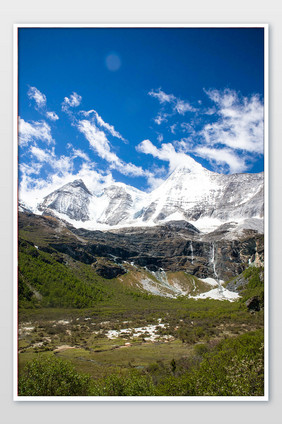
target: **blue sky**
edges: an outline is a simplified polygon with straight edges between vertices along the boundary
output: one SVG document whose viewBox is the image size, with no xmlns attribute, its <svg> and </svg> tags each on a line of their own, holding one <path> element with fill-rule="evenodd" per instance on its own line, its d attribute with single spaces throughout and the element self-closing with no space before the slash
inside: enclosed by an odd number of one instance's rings
<svg viewBox="0 0 282 424">
<path fill-rule="evenodd" d="M 264 63 L 263 28 L 57 28 L 19 28 L 19 169 L 20 191 L 24 197 L 26 193 L 46 193 L 78 177 L 83 178 L 93 190 L 113 181 L 120 181 L 140 189 L 150 191 L 160 184 L 178 165 L 185 164 L 191 157 L 211 171 L 226 173 L 263 171 L 263 115 Z"/>
</svg>

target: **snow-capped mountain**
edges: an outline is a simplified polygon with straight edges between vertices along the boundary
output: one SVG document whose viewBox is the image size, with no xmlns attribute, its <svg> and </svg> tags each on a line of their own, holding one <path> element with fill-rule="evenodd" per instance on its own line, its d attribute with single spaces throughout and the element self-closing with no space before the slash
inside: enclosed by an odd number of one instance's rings
<svg viewBox="0 0 282 424">
<path fill-rule="evenodd" d="M 43 202 L 38 206 L 38 211 L 45 211 L 49 209 L 54 211 L 65 215 L 73 220 L 80 221 L 85 221 L 89 220 L 89 207 L 90 199 L 92 195 L 85 185 L 83 181 L 80 179 L 65 185 L 44 198 Z"/>
<path fill-rule="evenodd" d="M 225 175 L 209 171 L 201 166 L 195 170 L 191 170 L 184 167 L 177 168 L 163 184 L 150 194 L 150 204 L 143 210 L 141 215 L 144 221 L 150 220 L 156 223 L 169 218 L 170 220 L 177 216 L 182 219 L 194 222 L 204 218 L 208 218 L 225 222 L 232 220 L 240 220 L 243 218 L 262 218 L 264 209 L 263 188 L 263 184 L 264 178 L 263 173 L 257 174 L 241 174 Z"/>
<path fill-rule="evenodd" d="M 106 187 L 100 197 L 101 201 L 105 206 L 101 214 L 97 218 L 97 222 L 103 224 L 113 225 L 117 225 L 129 222 L 133 220 L 134 216 L 134 211 L 140 207 L 146 200 L 147 194 L 134 188 L 121 183 L 116 183 L 116 184 Z M 93 212 L 95 213 L 95 203 L 92 207 Z"/>
<path fill-rule="evenodd" d="M 229 221 L 246 222 L 250 219 L 263 219 L 264 205 L 263 187 L 264 183 L 264 173 L 224 175 L 209 171 L 196 162 L 192 160 L 189 166 L 179 166 L 162 185 L 150 193 L 143 192 L 137 189 L 122 183 L 115 183 L 105 187 L 102 193 L 91 193 L 82 180 L 76 180 L 55 191 L 44 198 L 38 207 L 38 211 L 45 214 L 49 211 L 70 222 L 74 225 L 90 229 L 96 228 L 158 225 L 167 221 L 180 220 L 188 221 L 203 231 L 211 230 Z"/>
</svg>

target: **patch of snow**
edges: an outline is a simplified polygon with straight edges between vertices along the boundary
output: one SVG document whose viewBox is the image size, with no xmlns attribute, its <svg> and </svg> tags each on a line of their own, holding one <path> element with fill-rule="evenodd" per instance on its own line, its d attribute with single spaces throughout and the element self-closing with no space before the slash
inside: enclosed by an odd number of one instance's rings
<svg viewBox="0 0 282 424">
<path fill-rule="evenodd" d="M 240 297 L 238 293 L 232 292 L 228 290 L 225 288 L 221 287 L 221 290 L 219 290 L 219 287 L 204 293 L 202 293 L 196 296 L 191 296 L 191 298 L 196 299 L 206 299 L 225 300 L 232 302 L 239 299 Z"/>
<path fill-rule="evenodd" d="M 218 283 L 214 278 L 208 277 L 204 279 L 199 279 L 202 281 L 208 284 L 209 284 L 214 287 L 218 287 Z M 220 281 L 221 284 L 225 281 L 221 280 Z"/>
<path fill-rule="evenodd" d="M 19 329 L 19 333 L 26 332 L 24 333 L 29 333 L 34 330 L 35 327 L 33 326 L 27 327 L 29 326 L 24 326 Z"/>
<path fill-rule="evenodd" d="M 166 217 L 162 222 L 163 223 L 171 221 L 186 221 L 186 219 L 183 213 L 178 211 L 176 212 L 175 212 Z"/>
<path fill-rule="evenodd" d="M 158 339 L 163 338 L 167 339 L 173 337 L 168 335 L 161 336 L 157 334 L 157 328 L 160 327 L 164 328 L 166 324 L 161 324 L 159 319 L 157 325 L 150 325 L 142 327 L 134 328 L 127 328 L 119 330 L 110 330 L 106 333 L 106 337 L 110 339 L 112 339 L 124 336 L 130 336 L 131 334 L 131 338 L 136 338 L 146 334 L 144 338 L 145 341 L 155 341 Z"/>
<path fill-rule="evenodd" d="M 221 225 L 222 225 L 222 221 L 216 218 L 204 217 L 201 218 L 195 221 L 191 220 L 190 222 L 197 227 L 200 231 L 204 233 L 208 233 L 213 231 Z"/>
<path fill-rule="evenodd" d="M 66 325 L 70 323 L 70 321 L 66 320 L 59 320 L 57 323 L 59 324 Z"/>
</svg>

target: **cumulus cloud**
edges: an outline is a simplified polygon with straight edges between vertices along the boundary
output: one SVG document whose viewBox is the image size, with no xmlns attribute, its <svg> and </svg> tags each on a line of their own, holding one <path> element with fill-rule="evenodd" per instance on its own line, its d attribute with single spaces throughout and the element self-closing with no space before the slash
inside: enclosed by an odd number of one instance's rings
<svg viewBox="0 0 282 424">
<path fill-rule="evenodd" d="M 163 178 L 158 177 L 152 174 L 147 177 L 148 191 L 150 191 L 154 190 L 159 187 L 163 182 L 164 184 L 165 179 Z"/>
<path fill-rule="evenodd" d="M 161 110 L 158 114 L 154 120 L 159 126 L 163 122 L 167 121 L 167 117 L 172 116 L 177 113 L 178 114 L 183 115 L 187 112 L 196 112 L 197 109 L 193 107 L 190 103 L 179 98 L 172 94 L 167 94 L 160 88 L 157 90 L 151 90 L 148 94 L 152 97 L 156 98 L 162 106 Z M 171 110 L 169 114 L 164 112 L 166 104 L 170 105 Z"/>
<path fill-rule="evenodd" d="M 81 104 L 82 98 L 80 95 L 75 92 L 73 92 L 68 99 L 68 97 L 65 97 L 63 102 L 62 105 L 62 110 L 64 111 L 68 111 L 70 107 L 71 108 L 77 107 Z"/>
<path fill-rule="evenodd" d="M 72 153 L 72 155 L 71 155 L 74 159 L 76 158 L 80 158 L 84 160 L 86 162 L 90 162 L 90 158 L 89 157 L 85 152 L 80 149 L 75 149 L 71 143 L 67 143 L 66 147 L 68 148 L 66 149 L 71 149 Z"/>
<path fill-rule="evenodd" d="M 245 171 L 247 168 L 246 162 L 244 158 L 240 157 L 232 150 L 228 148 L 223 148 L 219 149 L 202 146 L 203 147 L 197 147 L 194 151 L 197 155 L 210 161 L 215 163 L 218 171 L 222 171 L 226 169 L 227 165 L 231 173 L 236 173 Z"/>
<path fill-rule="evenodd" d="M 71 172 L 73 169 L 73 159 L 74 158 L 63 155 L 50 163 L 50 164 L 53 168 L 56 171 L 60 174 L 64 175 L 67 172 Z"/>
<path fill-rule="evenodd" d="M 19 164 L 19 169 L 22 174 L 29 175 L 39 175 L 40 172 L 42 167 L 42 163 L 34 162 L 33 161 L 30 165 L 25 163 L 23 163 Z"/>
<path fill-rule="evenodd" d="M 46 117 L 51 120 L 54 121 L 58 120 L 59 119 L 58 115 L 55 112 L 49 111 L 46 112 Z"/>
<path fill-rule="evenodd" d="M 46 107 L 47 105 L 47 100 L 46 95 L 41 92 L 35 87 L 30 87 L 27 93 L 27 94 L 29 98 L 34 100 L 36 105 L 35 108 L 38 111 L 50 120 L 55 121 L 59 119 L 58 115 L 55 112 L 51 111 L 47 111 Z"/>
<path fill-rule="evenodd" d="M 180 99 L 177 99 L 174 108 L 179 114 L 184 115 L 187 111 L 194 112 L 197 110 L 195 108 L 190 105 L 191 104 Z"/>
<path fill-rule="evenodd" d="M 160 89 L 149 93 L 153 97 L 159 100 L 162 107 L 155 121 L 159 125 L 170 117 L 174 116 L 174 120 L 167 129 L 174 135 L 179 131 L 187 134 L 186 138 L 181 137 L 172 144 L 163 144 L 161 149 L 157 149 L 151 142 L 145 140 L 137 148 L 144 153 L 151 154 L 155 157 L 162 160 L 168 160 L 171 168 L 177 163 L 183 161 L 192 154 L 209 161 L 214 170 L 225 172 L 245 172 L 248 168 L 248 163 L 264 153 L 264 107 L 261 98 L 255 94 L 248 97 L 244 97 L 234 90 L 229 89 L 221 90 L 204 90 L 212 104 L 207 107 L 201 104 L 201 108 L 196 109 L 188 102 L 166 93 Z M 188 111 L 198 113 L 193 116 L 193 121 L 185 122 L 176 120 L 177 114 L 183 115 Z M 168 152 L 171 157 L 169 161 Z"/>
<path fill-rule="evenodd" d="M 227 89 L 222 92 L 215 90 L 205 91 L 209 97 L 217 106 L 217 119 L 215 122 L 206 124 L 200 133 L 205 143 L 211 146 L 220 145 L 224 145 L 232 149 L 254 153 L 263 154 L 264 138 L 264 109 L 263 104 L 258 95 L 254 95 L 249 98 L 245 97 L 240 97 L 235 91 Z"/>
<path fill-rule="evenodd" d="M 137 147 L 137 151 L 147 154 L 149 154 L 161 160 L 169 162 L 169 169 L 171 173 L 176 167 L 180 166 L 184 166 L 195 171 L 199 170 L 203 167 L 199 164 L 190 156 L 182 152 L 176 152 L 175 147 L 170 143 L 165 143 L 161 145 L 161 148 L 157 148 L 150 140 L 143 140 Z"/>
<path fill-rule="evenodd" d="M 31 155 L 35 157 L 39 162 L 52 162 L 55 157 L 54 152 L 52 151 L 42 149 L 36 146 L 31 146 L 30 151 Z"/>
<path fill-rule="evenodd" d="M 30 87 L 27 94 L 29 98 L 34 100 L 36 104 L 37 108 L 42 108 L 46 106 L 46 102 L 47 102 L 46 96 L 42 93 L 35 87 Z"/>
<path fill-rule="evenodd" d="M 154 122 L 158 125 L 160 125 L 164 122 L 167 122 L 167 118 L 169 115 L 167 113 L 159 112 L 157 116 L 154 118 Z"/>
<path fill-rule="evenodd" d="M 67 156 L 63 155 L 59 156 L 56 156 L 54 149 L 54 147 L 51 151 L 46 149 L 43 149 L 33 145 L 31 147 L 29 151 L 32 156 L 36 158 L 39 162 L 44 162 L 49 164 L 53 170 L 59 173 L 59 174 L 63 174 L 72 170 L 73 168 L 73 162 L 74 156 Z"/>
<path fill-rule="evenodd" d="M 36 121 L 27 122 L 23 119 L 19 117 L 19 125 L 18 127 L 19 131 L 19 135 L 18 137 L 20 146 L 26 146 L 31 142 L 36 140 L 40 140 L 50 145 L 55 143 L 52 137 L 51 133 L 51 129 L 49 125 L 44 121 Z"/>
<path fill-rule="evenodd" d="M 157 99 L 161 104 L 174 102 L 176 99 L 176 97 L 172 94 L 167 94 L 159 88 L 158 90 L 151 90 L 148 94 L 153 97 Z"/>
<path fill-rule="evenodd" d="M 76 158 L 80 158 L 87 162 L 90 162 L 90 158 L 89 157 L 86 153 L 79 149 L 73 149 L 73 157 Z"/>
<path fill-rule="evenodd" d="M 94 171 L 92 164 L 87 163 L 83 163 L 78 172 L 74 173 L 72 168 L 64 167 L 61 168 L 63 172 L 49 173 L 48 178 L 35 178 L 30 175 L 29 168 L 23 165 L 23 173 L 19 188 L 19 198 L 27 204 L 36 210 L 37 204 L 42 201 L 43 198 L 55 190 L 68 183 L 80 178 L 84 181 L 89 190 L 96 193 L 101 191 L 105 184 L 110 184 L 114 182 L 114 179 L 109 171 L 105 176 L 95 170 Z"/>
</svg>

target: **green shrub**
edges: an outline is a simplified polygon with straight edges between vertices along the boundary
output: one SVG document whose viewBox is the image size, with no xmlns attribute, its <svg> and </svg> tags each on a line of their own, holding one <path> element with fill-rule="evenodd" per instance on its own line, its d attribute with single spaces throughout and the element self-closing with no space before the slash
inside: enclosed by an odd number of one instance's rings
<svg viewBox="0 0 282 424">
<path fill-rule="evenodd" d="M 155 388 L 152 381 L 151 377 L 146 375 L 142 375 L 137 372 L 135 373 L 133 372 L 126 376 L 123 376 L 114 374 L 101 380 L 100 382 L 95 384 L 92 390 L 91 394 L 94 396 L 155 396 Z"/>
<path fill-rule="evenodd" d="M 26 365 L 22 375 L 19 379 L 18 390 L 19 396 L 85 396 L 89 395 L 91 380 L 90 376 L 77 373 L 72 365 L 68 362 L 49 356 L 39 356 L 38 358 L 30 362 Z"/>
</svg>

